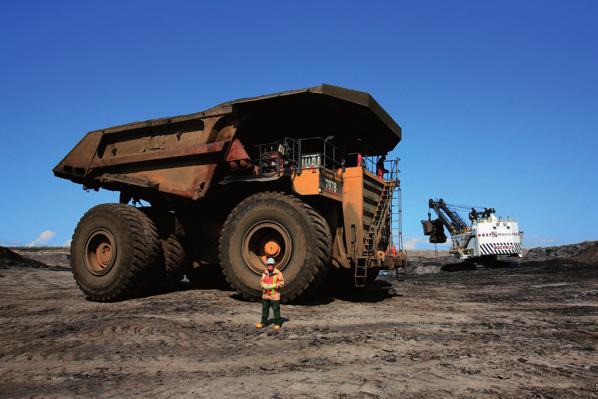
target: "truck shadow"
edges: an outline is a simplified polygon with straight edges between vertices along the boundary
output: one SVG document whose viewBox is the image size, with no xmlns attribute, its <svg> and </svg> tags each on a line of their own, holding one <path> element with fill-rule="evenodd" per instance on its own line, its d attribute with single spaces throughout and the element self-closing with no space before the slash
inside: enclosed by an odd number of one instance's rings
<svg viewBox="0 0 598 399">
<path fill-rule="evenodd" d="M 197 290 L 219 290 L 225 292 L 233 292 L 232 288 L 225 283 L 227 282 L 218 280 L 212 281 L 207 281 L 200 283 L 193 283 L 186 279 L 179 281 L 171 281 L 162 283 L 149 289 L 140 295 L 137 295 L 138 298 L 144 298 L 163 295 L 178 292 Z"/>
<path fill-rule="evenodd" d="M 354 288 L 347 290 L 335 290 L 330 293 L 333 298 L 345 301 L 359 303 L 376 303 L 395 297 L 402 296 L 396 293 L 393 287 L 393 284 L 385 280 L 377 279 L 372 282 L 371 284 L 366 287 L 360 288 Z"/>
<path fill-rule="evenodd" d="M 374 303 L 379 302 L 402 295 L 396 293 L 391 282 L 381 279 L 377 279 L 366 287 L 361 288 L 341 289 L 334 287 L 327 286 L 323 287 L 310 298 L 290 302 L 289 304 L 303 306 L 318 306 L 330 304 L 336 300 L 358 303 Z M 229 297 L 240 302 L 257 302 L 260 300 L 252 300 L 244 298 L 227 285 L 225 281 L 215 280 L 202 282 L 201 284 L 193 283 L 185 279 L 180 281 L 164 283 L 149 290 L 137 297 L 144 298 L 169 294 L 176 292 L 181 292 L 195 290 L 217 290 L 230 293 Z"/>
<path fill-rule="evenodd" d="M 308 306 L 318 306 L 330 304 L 336 300 L 340 300 L 357 303 L 374 303 L 383 301 L 394 297 L 403 296 L 394 292 L 393 284 L 387 281 L 381 280 L 376 280 L 368 286 L 363 288 L 356 288 L 345 290 L 332 289 L 328 287 L 323 288 L 311 298 L 295 301 L 288 303 L 289 305 Z M 231 293 L 230 298 L 243 302 L 255 302 L 244 298 L 240 295 L 236 293 Z"/>
</svg>

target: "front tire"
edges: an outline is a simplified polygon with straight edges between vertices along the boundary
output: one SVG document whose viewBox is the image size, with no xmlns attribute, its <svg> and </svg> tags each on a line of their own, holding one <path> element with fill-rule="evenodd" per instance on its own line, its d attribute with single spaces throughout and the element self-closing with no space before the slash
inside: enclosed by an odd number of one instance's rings
<svg viewBox="0 0 598 399">
<path fill-rule="evenodd" d="M 159 270 L 163 261 L 160 241 L 156 227 L 149 217 L 137 208 L 122 204 L 102 204 L 91 209 L 82 217 L 75 230 L 71 246 L 71 267 L 75 281 L 88 299 L 102 302 L 119 300 L 140 294 Z"/>
<path fill-rule="evenodd" d="M 222 229 L 219 248 L 221 265 L 225 276 L 230 285 L 243 297 L 254 300 L 261 297 L 259 280 L 264 268 L 263 258 L 274 257 L 277 267 L 283 274 L 286 283 L 281 293 L 281 301 L 286 302 L 293 301 L 314 292 L 314 288 L 319 287 L 325 278 L 331 260 L 332 237 L 329 226 L 325 219 L 310 206 L 295 197 L 277 192 L 265 192 L 250 196 L 237 205 L 229 215 Z"/>
</svg>

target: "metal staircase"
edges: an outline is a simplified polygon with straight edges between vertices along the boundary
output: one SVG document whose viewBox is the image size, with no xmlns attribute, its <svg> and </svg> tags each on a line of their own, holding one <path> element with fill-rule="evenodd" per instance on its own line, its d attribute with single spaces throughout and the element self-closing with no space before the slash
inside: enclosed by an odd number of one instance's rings
<svg viewBox="0 0 598 399">
<path fill-rule="evenodd" d="M 385 180 L 376 208 L 375 212 L 364 240 L 364 244 L 362 253 L 356 260 L 354 278 L 356 287 L 363 287 L 367 285 L 368 270 L 371 264 L 378 261 L 376 254 L 381 233 L 384 226 L 388 224 L 390 227 L 390 243 L 393 244 L 393 220 L 397 220 L 399 224 L 401 219 L 400 210 L 400 206 L 397 208 L 393 207 L 393 197 L 398 197 L 400 201 L 400 191 L 399 196 L 395 196 L 395 192 L 399 186 L 398 173 L 398 159 L 387 162 L 391 165 L 387 176 L 389 180 Z M 398 239 L 400 244 L 401 239 L 400 234 Z M 398 212 L 395 217 L 395 212 Z M 389 223 L 389 216 L 391 219 Z"/>
</svg>

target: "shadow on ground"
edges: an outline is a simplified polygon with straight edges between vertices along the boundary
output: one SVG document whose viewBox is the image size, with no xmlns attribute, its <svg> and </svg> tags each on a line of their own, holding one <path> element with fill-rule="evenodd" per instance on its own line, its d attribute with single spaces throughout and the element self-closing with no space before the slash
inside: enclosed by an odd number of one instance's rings
<svg viewBox="0 0 598 399">
<path fill-rule="evenodd" d="M 313 298 L 306 299 L 290 302 L 294 305 L 305 306 L 316 306 L 327 305 L 337 300 L 359 303 L 377 303 L 394 297 L 401 296 L 395 292 L 392 283 L 384 280 L 375 280 L 370 286 L 362 288 L 344 289 L 344 290 L 327 287 L 323 287 Z M 231 293 L 230 298 L 243 302 L 255 302 L 258 300 L 249 300 L 236 293 Z"/>
</svg>

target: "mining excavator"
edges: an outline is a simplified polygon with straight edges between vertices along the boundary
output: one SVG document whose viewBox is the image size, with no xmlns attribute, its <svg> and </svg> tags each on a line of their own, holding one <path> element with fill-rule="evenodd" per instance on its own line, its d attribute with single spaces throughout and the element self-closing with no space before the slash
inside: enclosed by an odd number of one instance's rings
<svg viewBox="0 0 598 399">
<path fill-rule="evenodd" d="M 273 258 L 287 281 L 281 299 L 286 302 L 314 295 L 325 281 L 357 287 L 367 286 L 382 270 L 397 269 L 406 260 L 401 249 L 400 216 L 400 188 L 398 161 L 385 158 L 401 140 L 401 128 L 368 93 L 325 85 L 226 102 L 201 112 L 126 124 L 89 132 L 52 171 L 56 176 L 70 180 L 92 190 L 104 189 L 120 192 L 119 203 L 97 205 L 84 215 L 75 230 L 71 247 L 71 265 L 76 282 L 90 300 L 113 301 L 136 295 L 157 281 L 187 278 L 196 283 L 221 276 L 243 297 L 253 299 L 261 297 L 259 278 L 265 268 L 265 259 Z"/>
<path fill-rule="evenodd" d="M 442 199 L 437 200 L 429 199 L 428 220 L 422 220 L 423 232 L 429 239 L 429 243 L 445 243 L 447 239 L 444 228 L 450 233 L 452 245 L 451 252 L 461 259 L 494 258 L 499 255 L 522 257 L 522 244 L 523 232 L 519 230 L 518 222 L 511 218 L 496 218 L 494 208 L 485 208 L 448 204 Z M 469 219 L 471 224 L 467 224 L 458 213 L 464 210 L 469 210 Z M 435 212 L 437 218 L 432 220 L 431 211 Z"/>
</svg>

